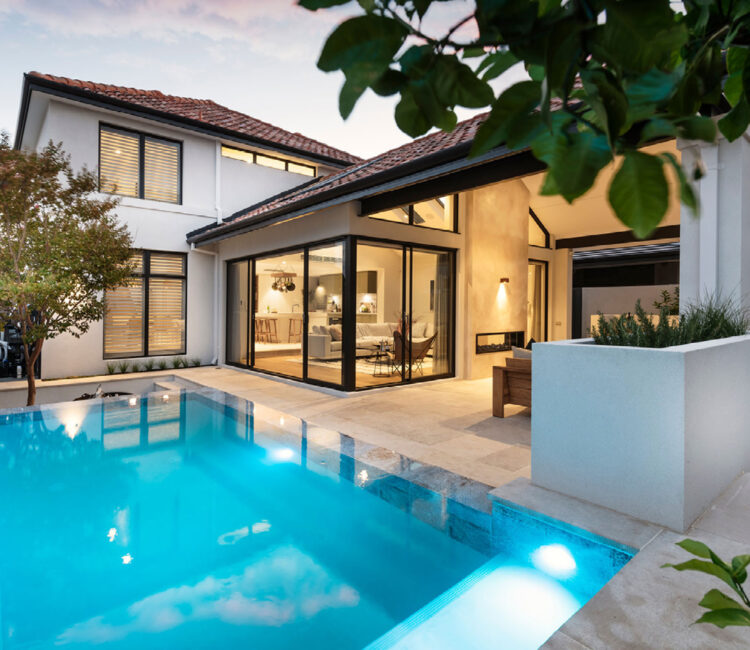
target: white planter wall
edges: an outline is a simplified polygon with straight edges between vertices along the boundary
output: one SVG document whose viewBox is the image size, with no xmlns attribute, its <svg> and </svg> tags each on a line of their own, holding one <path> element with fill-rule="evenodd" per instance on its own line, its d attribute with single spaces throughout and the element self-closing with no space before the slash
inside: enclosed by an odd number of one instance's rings
<svg viewBox="0 0 750 650">
<path fill-rule="evenodd" d="M 534 348 L 532 382 L 532 481 L 536 484 L 678 530 L 685 530 L 736 476 L 750 467 L 750 335 L 663 349 L 598 346 L 587 340 L 535 344 Z"/>
</svg>

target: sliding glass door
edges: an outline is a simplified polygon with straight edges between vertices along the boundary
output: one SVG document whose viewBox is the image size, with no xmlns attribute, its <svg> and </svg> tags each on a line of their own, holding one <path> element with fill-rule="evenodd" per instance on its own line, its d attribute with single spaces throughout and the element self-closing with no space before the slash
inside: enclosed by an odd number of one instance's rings
<svg viewBox="0 0 750 650">
<path fill-rule="evenodd" d="M 345 240 L 306 246 L 301 248 L 227 263 L 226 363 L 320 384 L 354 390 L 453 375 L 454 370 L 455 252 L 351 237 Z"/>
<path fill-rule="evenodd" d="M 304 249 L 283 254 L 256 259 L 253 289 L 255 295 L 254 368 L 295 378 L 303 378 L 304 278 Z"/>
<path fill-rule="evenodd" d="M 362 388 L 413 381 L 438 376 L 451 376 L 454 371 L 454 253 L 402 245 L 384 244 L 360 240 L 357 245 L 357 282 L 358 286 L 356 324 L 356 388 Z M 366 278 L 368 292 L 360 291 Z"/>
</svg>

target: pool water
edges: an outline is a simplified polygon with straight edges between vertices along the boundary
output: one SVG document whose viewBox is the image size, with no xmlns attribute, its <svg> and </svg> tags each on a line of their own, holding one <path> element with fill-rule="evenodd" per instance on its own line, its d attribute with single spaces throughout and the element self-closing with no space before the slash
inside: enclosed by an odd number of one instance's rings
<svg viewBox="0 0 750 650">
<path fill-rule="evenodd" d="M 629 557 L 628 551 L 577 536 L 500 504 L 494 513 L 475 511 L 450 497 L 404 479 L 401 469 L 414 470 L 414 462 L 252 403 L 214 392 L 181 390 L 110 401 L 73 402 L 0 415 L 0 648 L 197 648 L 234 647 L 262 648 L 473 647 L 469 637 L 482 625 L 508 648 L 536 648 L 608 580 Z M 533 619 L 543 607 L 543 622 Z"/>
</svg>

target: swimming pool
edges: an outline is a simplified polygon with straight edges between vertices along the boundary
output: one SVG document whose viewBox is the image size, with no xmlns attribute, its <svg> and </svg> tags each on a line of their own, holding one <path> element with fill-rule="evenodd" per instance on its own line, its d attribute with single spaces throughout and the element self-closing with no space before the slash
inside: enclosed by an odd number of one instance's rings
<svg viewBox="0 0 750 650">
<path fill-rule="evenodd" d="M 595 593 L 630 557 L 628 550 L 541 521 L 506 504 L 491 506 L 480 485 L 262 406 L 212 390 L 182 390 L 107 401 L 73 402 L 0 414 L 0 645 L 3 649 L 56 647 L 83 648 L 354 648 L 479 647 L 490 638 L 502 639 L 504 648 L 535 648 Z"/>
</svg>

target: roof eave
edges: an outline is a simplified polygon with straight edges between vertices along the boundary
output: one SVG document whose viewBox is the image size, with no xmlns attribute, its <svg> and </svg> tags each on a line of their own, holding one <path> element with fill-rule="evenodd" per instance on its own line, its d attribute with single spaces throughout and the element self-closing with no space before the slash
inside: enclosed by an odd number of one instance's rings
<svg viewBox="0 0 750 650">
<path fill-rule="evenodd" d="M 363 198 L 361 194 L 364 190 L 373 190 L 369 194 L 381 189 L 383 185 L 400 178 L 405 178 L 433 168 L 441 168 L 435 177 L 450 172 L 463 166 L 469 167 L 516 154 L 520 154 L 527 150 L 513 151 L 502 145 L 475 159 L 467 159 L 472 144 L 472 140 L 455 146 L 377 173 L 350 184 L 339 186 L 315 195 L 269 211 L 257 217 L 244 220 L 236 219 L 217 226 L 213 224 L 187 234 L 188 243 L 204 245 L 245 233 L 276 222 L 293 218 L 338 204 Z M 447 166 L 454 162 L 455 166 Z"/>
<path fill-rule="evenodd" d="M 36 90 L 76 101 L 141 117 L 145 116 L 160 122 L 209 135 L 221 137 L 235 141 L 283 152 L 315 162 L 342 168 L 355 164 L 350 161 L 320 154 L 314 154 L 307 151 L 254 136 L 249 136 L 240 132 L 207 124 L 201 121 L 179 116 L 166 112 L 105 96 L 25 73 L 24 78 L 24 92 L 19 120 L 19 128 L 16 135 L 16 143 L 20 142 L 25 124 L 31 93 Z"/>
</svg>

